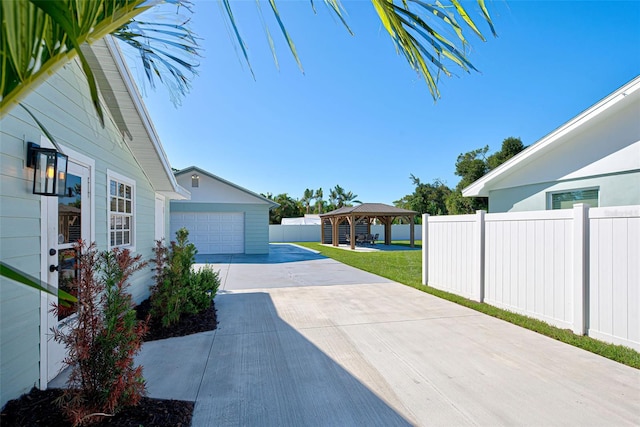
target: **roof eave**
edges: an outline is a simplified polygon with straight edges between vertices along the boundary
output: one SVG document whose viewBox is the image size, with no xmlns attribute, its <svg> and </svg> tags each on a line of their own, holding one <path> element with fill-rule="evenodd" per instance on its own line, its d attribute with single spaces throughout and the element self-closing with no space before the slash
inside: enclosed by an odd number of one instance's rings
<svg viewBox="0 0 640 427">
<path fill-rule="evenodd" d="M 118 109 L 120 104 L 134 108 L 148 137 L 139 142 L 124 138 L 131 151 L 156 192 L 172 199 L 190 199 L 190 192 L 179 185 L 173 174 L 170 164 L 148 112 L 144 104 L 122 53 L 115 40 L 111 35 L 104 38 L 106 47 L 109 52 L 127 90 L 129 97 L 121 96 L 116 101 L 115 105 L 110 106 Z M 156 155 L 154 160 L 143 154 L 144 149 L 151 146 Z M 161 177 L 151 171 L 162 170 Z"/>
<path fill-rule="evenodd" d="M 462 195 L 466 197 L 488 197 L 491 186 L 494 183 L 505 174 L 512 170 L 533 159 L 536 155 L 564 138 L 569 134 L 574 132 L 590 120 L 596 117 L 615 105 L 627 96 L 640 90 L 640 76 L 629 82 L 556 129 L 531 145 L 520 153 L 515 156 L 471 184 L 462 190 Z"/>
</svg>

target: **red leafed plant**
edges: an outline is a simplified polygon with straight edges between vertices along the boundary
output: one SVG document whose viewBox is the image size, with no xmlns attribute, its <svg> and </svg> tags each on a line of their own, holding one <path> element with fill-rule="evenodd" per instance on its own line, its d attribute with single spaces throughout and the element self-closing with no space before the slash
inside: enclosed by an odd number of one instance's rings
<svg viewBox="0 0 640 427">
<path fill-rule="evenodd" d="M 137 321 L 131 294 L 127 293 L 128 280 L 133 273 L 146 265 L 138 254 L 134 258 L 128 250 L 116 248 L 110 251 L 98 252 L 94 244 L 87 246 L 80 241 L 76 245 L 78 256 L 77 265 L 78 273 L 74 284 L 78 291 L 79 299 L 76 318 L 70 318 L 68 330 L 53 329 L 54 339 L 67 347 L 68 355 L 64 362 L 71 370 L 66 389 L 59 402 L 73 425 L 89 424 L 115 413 L 123 407 L 137 405 L 145 392 L 145 384 L 141 366 L 134 367 L 134 357 L 140 350 L 143 337 L 147 330 L 147 321 Z M 60 308 L 54 304 L 53 313 L 59 312 Z"/>
</svg>

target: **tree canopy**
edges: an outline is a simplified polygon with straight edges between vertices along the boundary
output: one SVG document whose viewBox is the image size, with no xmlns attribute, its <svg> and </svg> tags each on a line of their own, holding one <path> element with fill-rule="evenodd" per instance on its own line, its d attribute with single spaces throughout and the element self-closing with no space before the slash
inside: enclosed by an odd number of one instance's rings
<svg viewBox="0 0 640 427">
<path fill-rule="evenodd" d="M 279 204 L 281 206 L 271 209 L 270 214 L 270 224 L 280 224 L 283 218 L 291 218 L 304 216 L 306 214 L 318 214 L 328 212 L 346 206 L 352 206 L 356 203 L 360 204 L 361 202 L 355 199 L 358 197 L 352 191 L 348 191 L 339 185 L 337 185 L 329 190 L 328 200 L 324 200 L 324 193 L 322 187 L 315 190 L 307 188 L 300 199 L 296 199 L 290 196 L 286 193 L 279 194 L 275 196 L 269 193 L 262 195 Z"/>
<path fill-rule="evenodd" d="M 462 153 L 457 157 L 455 165 L 455 173 L 461 179 L 453 190 L 437 179 L 431 184 L 423 183 L 411 173 L 410 178 L 415 186 L 414 192 L 393 203 L 397 206 L 432 215 L 449 215 L 473 213 L 477 210 L 488 210 L 488 202 L 486 198 L 470 198 L 462 196 L 462 190 L 521 151 L 525 148 L 520 138 L 510 137 L 503 140 L 500 150 L 488 156 L 489 146 Z"/>
</svg>

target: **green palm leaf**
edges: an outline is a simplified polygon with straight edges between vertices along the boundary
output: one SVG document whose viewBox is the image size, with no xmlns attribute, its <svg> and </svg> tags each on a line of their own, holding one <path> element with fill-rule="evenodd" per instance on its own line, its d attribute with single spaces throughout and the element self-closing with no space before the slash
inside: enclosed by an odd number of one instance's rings
<svg viewBox="0 0 640 427">
<path fill-rule="evenodd" d="M 165 29 L 163 34 L 161 24 L 156 24 L 154 31 L 143 23 L 134 24 L 134 18 L 141 13 L 161 3 L 167 3 L 182 7 L 188 7 L 190 3 L 185 0 L 13 0 L 0 2 L 0 18 L 3 23 L 0 39 L 1 68 L 0 87 L 0 119 L 46 78 L 75 57 L 79 59 L 87 78 L 93 104 L 102 121 L 102 111 L 99 101 L 97 84 L 92 71 L 80 48 L 85 43 L 89 44 L 110 34 L 119 35 L 126 34 L 125 41 L 137 40 L 141 53 L 153 52 L 154 46 L 161 44 L 159 35 L 141 42 L 150 31 L 168 38 L 182 39 L 182 44 L 171 40 L 164 46 L 172 46 L 177 50 L 181 49 L 191 56 L 197 49 L 197 43 L 191 33 L 178 25 L 173 27 L 173 34 Z M 185 83 L 190 79 L 174 69 L 169 74 L 174 75 L 173 87 L 184 91 Z M 152 60 L 159 68 L 152 67 L 155 75 L 163 75 L 165 63 L 176 58 L 165 55 L 164 61 Z M 184 59 L 176 64 L 191 71 L 198 65 Z"/>
<path fill-rule="evenodd" d="M 77 302 L 77 298 L 61 289 L 56 288 L 14 267 L 8 265 L 1 261 L 0 262 L 0 277 L 4 277 L 13 280 L 37 290 L 48 293 L 55 296 L 58 296 L 59 300 L 59 304 L 66 307 L 70 307 L 72 303 Z"/>
</svg>

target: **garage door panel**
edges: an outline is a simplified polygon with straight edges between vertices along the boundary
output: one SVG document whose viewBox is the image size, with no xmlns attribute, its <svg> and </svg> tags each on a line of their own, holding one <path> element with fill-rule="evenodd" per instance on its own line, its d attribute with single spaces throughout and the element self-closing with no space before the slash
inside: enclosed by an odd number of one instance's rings
<svg viewBox="0 0 640 427">
<path fill-rule="evenodd" d="M 171 213 L 171 229 L 172 235 L 175 235 L 175 231 L 182 227 L 186 227 L 190 231 L 189 240 L 197 247 L 199 254 L 221 254 L 244 253 L 244 242 L 245 238 L 244 233 L 244 213 Z"/>
</svg>

